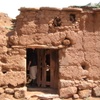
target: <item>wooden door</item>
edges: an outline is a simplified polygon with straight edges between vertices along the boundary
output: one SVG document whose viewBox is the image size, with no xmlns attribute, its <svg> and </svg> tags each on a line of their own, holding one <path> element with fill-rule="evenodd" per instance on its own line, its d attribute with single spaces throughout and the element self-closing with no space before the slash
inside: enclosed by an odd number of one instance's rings
<svg viewBox="0 0 100 100">
<path fill-rule="evenodd" d="M 58 88 L 58 68 L 59 70 L 58 61 L 58 50 L 46 49 L 39 49 L 37 50 L 38 52 L 38 68 L 37 79 L 37 83 L 39 87 L 45 87 Z"/>
</svg>

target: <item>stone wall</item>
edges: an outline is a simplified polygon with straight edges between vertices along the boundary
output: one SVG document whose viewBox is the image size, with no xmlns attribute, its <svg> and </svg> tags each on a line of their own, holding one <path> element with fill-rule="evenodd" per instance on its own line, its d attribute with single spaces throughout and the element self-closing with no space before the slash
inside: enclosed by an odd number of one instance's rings
<svg viewBox="0 0 100 100">
<path fill-rule="evenodd" d="M 7 16 L 7 14 L 1 13 L 0 14 L 0 99 L 3 100 L 8 97 L 6 96 L 9 95 L 14 95 L 16 99 L 17 98 L 16 93 L 16 92 L 21 91 L 22 91 L 22 94 L 25 94 L 25 88 L 22 88 L 25 84 L 26 80 L 26 75 L 25 70 L 26 72 L 25 68 L 26 60 L 25 61 L 26 49 L 24 48 L 13 48 L 12 45 L 9 44 L 9 38 L 13 33 L 14 32 L 13 27 L 14 26 L 12 22 L 12 19 Z M 18 88 L 19 86 L 20 88 Z M 22 97 L 21 95 L 20 97 Z"/>
<path fill-rule="evenodd" d="M 99 11 L 92 10 L 88 11 L 88 10 L 73 8 L 75 9 L 69 8 L 60 9 L 52 8 L 42 8 L 38 9 L 26 8 L 22 8 L 20 9 L 21 13 L 17 18 L 16 28 L 16 32 L 15 36 L 10 36 L 12 45 L 21 45 L 27 47 L 31 46 L 32 45 L 39 45 L 42 49 L 42 45 L 44 45 L 48 46 L 48 48 L 54 47 L 58 48 L 62 47 L 59 52 L 59 93 L 61 97 L 71 97 L 77 94 L 79 98 L 83 98 L 89 96 L 90 96 L 95 92 L 91 91 L 98 86 L 99 86 L 100 82 L 100 73 L 99 68 L 100 70 L 99 63 L 99 35 L 99 29 L 98 25 L 99 17 Z M 60 21 L 56 22 L 55 19 L 56 17 L 60 18 Z M 83 96 L 84 92 L 85 90 L 87 95 Z"/>
<path fill-rule="evenodd" d="M 12 45 L 19 45 L 28 46 L 34 44 L 46 45 L 51 46 L 56 46 L 63 45 L 68 46 L 75 42 L 74 41 L 73 39 L 69 38 L 70 37 L 68 33 L 68 32 L 72 31 L 74 32 L 79 30 L 80 24 L 79 26 L 80 19 L 80 15 L 81 9 L 77 9 L 73 12 L 72 8 L 67 11 L 66 10 L 68 9 L 64 9 L 60 10 L 55 8 L 42 8 L 38 9 L 26 8 L 22 8 L 20 9 L 21 13 L 18 17 L 17 15 L 16 31 L 17 35 L 10 37 Z M 75 14 L 75 20 L 77 20 L 77 22 L 71 22 L 69 16 L 70 13 Z M 60 25 L 60 27 L 53 25 L 56 24 L 62 23 Z M 58 17 L 59 22 L 55 21 L 58 19 L 55 17 Z"/>
<path fill-rule="evenodd" d="M 4 48 L 2 48 L 0 55 L 1 72 L 0 79 L 0 84 L 1 86 L 6 84 L 10 89 L 12 85 L 15 89 L 15 87 L 20 86 L 24 86 L 26 79 L 26 70 L 25 72 L 26 64 L 26 48 L 30 48 L 28 47 L 35 48 L 54 48 L 59 49 L 59 79 L 58 88 L 60 97 L 65 98 L 73 97 L 74 98 L 86 98 L 90 96 L 100 96 L 100 92 L 98 92 L 100 89 L 100 52 L 99 47 L 100 43 L 100 34 L 99 36 L 100 30 L 99 24 L 100 20 L 100 14 L 98 9 L 84 10 L 86 9 L 76 8 L 66 8 L 60 9 L 54 8 L 50 8 L 46 7 L 48 8 L 33 9 L 35 8 L 23 8 L 19 9 L 20 11 L 20 15 L 18 15 L 16 21 L 14 30 L 8 34 L 7 35 L 8 41 L 7 39 L 4 46 L 3 42 L 2 43 Z"/>
<path fill-rule="evenodd" d="M 99 32 L 100 34 L 99 29 L 100 25 L 99 24 L 100 21 L 99 21 L 98 17 L 100 13 L 98 12 L 100 11 L 93 11 L 85 12 L 80 14 L 80 27 L 79 31 L 75 32 L 71 31 L 67 33 L 70 34 L 71 34 L 71 38 L 75 39 L 75 45 L 74 43 L 71 47 L 60 50 L 59 54 L 60 56 L 60 70 L 59 68 L 60 76 L 60 81 L 59 85 L 60 89 L 60 93 L 61 97 L 69 97 L 73 96 L 73 98 L 86 98 L 89 96 L 97 96 L 99 93 L 96 92 L 95 88 L 98 88 L 99 91 L 100 87 L 100 64 L 99 47 L 100 49 L 99 43 L 99 39 L 100 37 Z M 95 94 L 94 92 L 95 89 Z M 75 95 L 78 94 L 77 96 Z"/>
</svg>

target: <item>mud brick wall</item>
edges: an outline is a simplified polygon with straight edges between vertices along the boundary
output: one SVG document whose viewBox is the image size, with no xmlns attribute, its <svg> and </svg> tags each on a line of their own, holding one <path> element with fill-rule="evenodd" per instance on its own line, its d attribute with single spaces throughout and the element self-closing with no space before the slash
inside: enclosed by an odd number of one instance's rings
<svg viewBox="0 0 100 100">
<path fill-rule="evenodd" d="M 23 84 L 25 84 L 26 79 L 25 75 L 26 71 L 25 72 L 26 64 L 26 48 L 32 47 L 33 48 L 54 48 L 59 49 L 59 79 L 58 88 L 60 97 L 69 98 L 67 97 L 80 98 L 85 98 L 89 96 L 100 96 L 99 89 L 100 91 L 100 34 L 100 10 L 96 9 L 86 10 L 87 9 L 75 8 L 66 8 L 60 9 L 54 8 L 50 8 L 46 7 L 48 8 L 41 8 L 37 9 L 33 8 L 22 8 L 18 10 L 20 10 L 20 14 L 16 17 L 16 21 L 15 28 L 12 33 L 8 35 L 7 49 L 5 52 L 6 56 L 5 57 L 1 51 L 1 58 L 0 58 L 2 69 L 6 69 L 6 73 L 0 76 L 2 80 L 0 83 L 1 85 L 4 84 L 16 86 Z M 7 83 L 3 80 L 6 79 Z M 6 78 L 9 78 L 8 82 Z"/>
<path fill-rule="evenodd" d="M 100 90 L 100 64 L 99 47 L 100 49 L 99 42 L 100 42 L 99 39 L 100 38 L 99 31 L 99 26 L 100 28 L 99 21 L 100 23 L 99 14 L 100 14 L 99 11 L 93 11 L 91 12 L 85 12 L 80 14 L 80 27 L 79 31 L 75 32 L 72 31 L 74 30 L 70 30 L 67 34 L 70 34 L 72 39 L 75 43 L 70 47 L 66 49 L 64 49 L 59 52 L 60 58 L 60 70 L 59 68 L 60 74 L 60 83 L 59 85 L 61 89 L 60 90 L 60 95 L 63 97 L 68 97 L 73 96 L 73 98 L 77 98 L 76 93 L 77 93 L 79 97 L 84 98 L 93 95 L 97 96 L 99 93 L 96 92 Z"/>
<path fill-rule="evenodd" d="M 17 49 L 13 48 L 12 47 L 9 43 L 9 38 L 13 32 L 13 26 L 12 19 L 7 16 L 9 15 L 2 13 L 0 13 L 0 99 L 3 100 L 8 96 L 6 95 L 15 95 L 13 96 L 17 98 L 19 96 L 20 98 L 19 94 L 17 97 L 16 93 L 19 91 L 22 91 L 22 94 L 24 94 L 25 88 L 23 89 L 22 87 L 25 85 L 26 79 L 25 66 L 26 62 L 25 58 L 26 52 L 25 54 L 26 50 L 25 52 L 26 49 L 22 48 Z"/>
</svg>

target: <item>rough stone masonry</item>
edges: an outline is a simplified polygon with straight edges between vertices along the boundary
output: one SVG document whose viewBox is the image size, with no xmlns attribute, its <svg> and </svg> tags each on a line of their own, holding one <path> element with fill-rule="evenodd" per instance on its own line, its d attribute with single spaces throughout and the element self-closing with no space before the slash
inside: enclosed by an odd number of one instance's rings
<svg viewBox="0 0 100 100">
<path fill-rule="evenodd" d="M 0 94 L 1 94 L 5 93 L 14 95 L 17 98 L 24 97 L 24 94 L 20 96 L 20 95 L 16 96 L 16 94 L 24 93 L 22 88 L 26 83 L 26 48 L 50 48 L 59 49 L 59 74 L 58 91 L 61 98 L 67 98 L 71 97 L 75 99 L 80 98 L 84 99 L 85 98 L 92 96 L 100 97 L 100 9 L 92 8 L 65 8 L 61 9 L 44 7 L 39 9 L 31 8 L 19 8 L 20 14 L 16 17 L 16 21 L 12 30 L 7 26 L 1 27 L 2 31 L 0 29 Z M 3 30 L 6 28 L 6 31 Z"/>
</svg>

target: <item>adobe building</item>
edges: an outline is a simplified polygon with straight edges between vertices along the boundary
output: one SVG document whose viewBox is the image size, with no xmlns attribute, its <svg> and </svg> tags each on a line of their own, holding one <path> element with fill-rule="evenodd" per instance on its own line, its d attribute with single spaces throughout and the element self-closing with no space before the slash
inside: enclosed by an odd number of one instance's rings
<svg viewBox="0 0 100 100">
<path fill-rule="evenodd" d="M 37 75 L 37 83 L 39 88 L 48 88 L 57 89 L 57 92 L 61 98 L 67 98 L 71 97 L 75 99 L 77 98 L 81 98 L 83 99 L 87 97 L 93 96 L 100 97 L 100 9 L 96 9 L 92 8 L 91 9 L 79 8 L 65 8 L 61 9 L 53 8 L 43 7 L 38 9 L 32 8 L 21 8 L 19 9 L 20 13 L 16 18 L 15 27 L 13 31 L 8 33 L 7 34 L 8 40 L 2 41 L 0 55 L 0 85 L 2 90 L 6 93 L 9 93 L 9 91 L 7 92 L 7 89 L 13 91 L 11 92 L 17 99 L 16 94 L 17 89 L 26 86 L 28 74 L 27 71 L 27 59 L 29 55 L 29 50 L 32 49 L 36 49 L 37 53 L 38 70 Z M 7 42 L 6 44 L 3 42 Z M 17 93 L 21 93 L 23 92 L 19 92 Z"/>
</svg>

